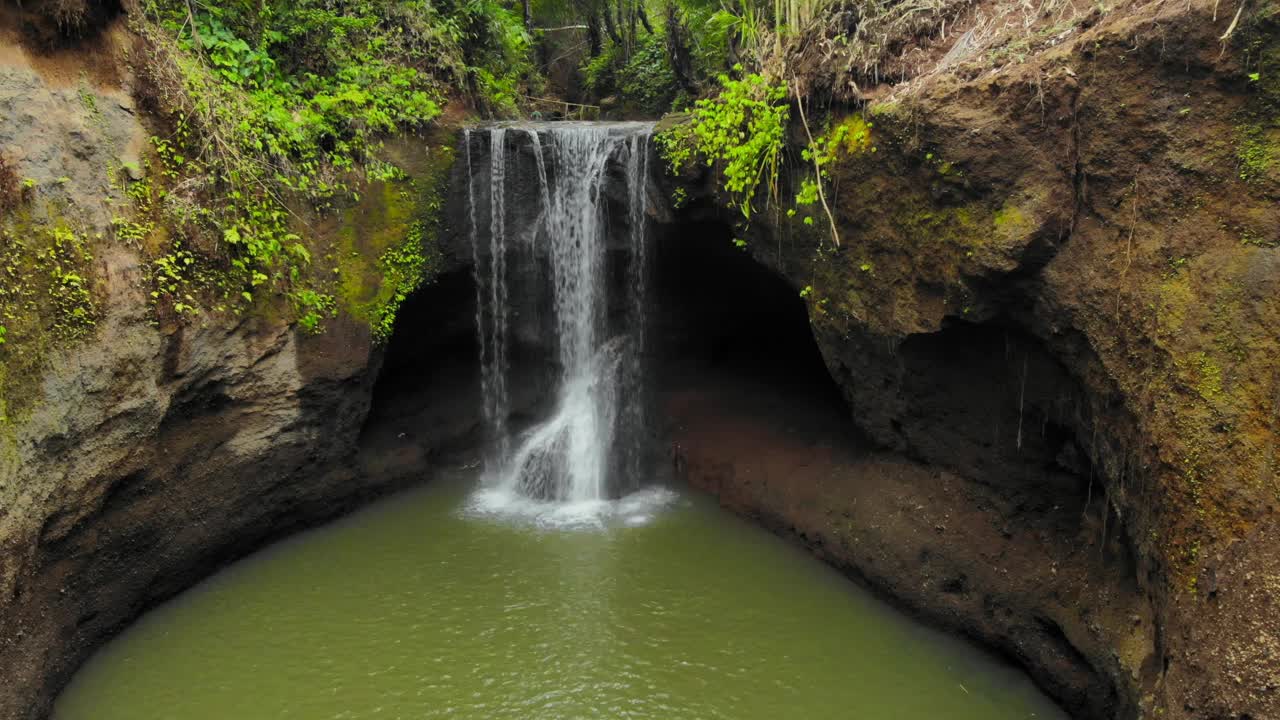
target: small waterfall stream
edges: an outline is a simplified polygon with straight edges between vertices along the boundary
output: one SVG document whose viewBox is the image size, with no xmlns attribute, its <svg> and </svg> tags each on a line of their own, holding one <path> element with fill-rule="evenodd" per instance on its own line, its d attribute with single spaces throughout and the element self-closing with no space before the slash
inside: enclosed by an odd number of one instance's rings
<svg viewBox="0 0 1280 720">
<path fill-rule="evenodd" d="M 645 420 L 641 379 L 646 285 L 646 188 L 651 125 L 639 123 L 541 123 L 470 130 L 466 136 L 470 233 L 477 289 L 477 323 L 481 357 L 484 416 L 492 441 L 486 471 L 488 489 L 523 499 L 572 504 L 602 501 L 637 488 L 643 472 L 642 430 Z M 509 288 L 516 283 L 550 296 L 551 320 L 545 326 L 554 336 L 558 364 L 554 408 L 543 421 L 515 436 L 508 426 L 512 302 Z M 623 169 L 628 237 L 616 238 L 608 220 L 606 191 L 610 169 Z M 508 227 L 507 195 L 521 191 L 540 206 L 535 227 Z M 522 132 L 534 157 L 534 177 L 508 177 L 511 147 Z M 473 164 L 471 134 L 487 134 L 489 153 L 487 189 Z M 609 250 L 625 252 L 625 284 L 610 283 Z M 487 192 L 488 238 L 477 215 L 479 194 Z M 508 185 L 536 181 L 536 191 Z M 609 313 L 621 301 L 626 312 Z M 533 262 L 514 262 L 517 256 L 532 258 Z"/>
</svg>

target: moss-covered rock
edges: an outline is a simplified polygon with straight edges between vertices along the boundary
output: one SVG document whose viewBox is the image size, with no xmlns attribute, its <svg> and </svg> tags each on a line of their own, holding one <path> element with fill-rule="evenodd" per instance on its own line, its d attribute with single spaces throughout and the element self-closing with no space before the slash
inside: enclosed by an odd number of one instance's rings
<svg viewBox="0 0 1280 720">
<path fill-rule="evenodd" d="M 412 291 L 432 278 L 441 268 L 440 232 L 444 217 L 448 179 L 454 163 L 456 134 L 448 129 L 433 133 L 426 143 L 396 146 L 397 156 L 413 173 L 402 178 L 372 183 L 355 206 L 344 210 L 335 230 L 332 254 L 340 308 L 369 326 L 376 339 L 383 341 L 390 337 L 398 307 Z"/>
<path fill-rule="evenodd" d="M 98 317 L 97 298 L 101 291 L 90 241 L 83 230 L 73 226 L 56 205 L 50 204 L 43 213 L 28 205 L 17 208 L 0 226 L 0 324 L 5 330 L 0 349 L 0 425 L 18 422 L 40 397 L 41 378 L 46 364 L 60 348 L 84 338 L 93 332 Z"/>
</svg>

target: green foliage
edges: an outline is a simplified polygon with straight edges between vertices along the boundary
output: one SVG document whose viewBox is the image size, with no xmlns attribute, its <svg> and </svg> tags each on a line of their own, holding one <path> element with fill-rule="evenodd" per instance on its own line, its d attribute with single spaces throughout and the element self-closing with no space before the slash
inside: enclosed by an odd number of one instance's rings
<svg viewBox="0 0 1280 720">
<path fill-rule="evenodd" d="M 101 110 L 97 107 L 96 98 L 83 76 L 78 91 L 78 96 L 82 106 L 96 124 L 102 122 L 103 118 Z"/>
<path fill-rule="evenodd" d="M 157 105 L 169 111 L 168 127 L 151 140 L 158 162 L 158 179 L 134 182 L 126 189 L 134 207 L 113 220 L 117 237 L 136 246 L 146 246 L 147 238 L 163 227 L 165 251 L 152 261 L 153 297 L 180 315 L 196 314 L 204 302 L 238 311 L 269 295 L 289 297 L 304 330 L 318 329 L 329 308 L 311 269 L 311 250 L 301 234 L 306 206 L 324 210 L 358 198 L 353 188 L 360 182 L 404 179 L 403 170 L 377 158 L 383 136 L 423 128 L 439 115 L 446 94 L 472 88 L 493 112 L 512 112 L 532 73 L 529 38 L 517 14 L 497 0 L 362 0 L 240 1 L 215 5 L 181 0 L 144 0 L 141 30 L 153 45 L 146 78 Z"/>
<path fill-rule="evenodd" d="M 664 37 L 656 33 L 641 37 L 629 57 L 618 44 L 610 44 L 596 57 L 588 59 L 581 69 L 585 90 L 596 98 L 617 94 L 625 112 L 630 115 L 659 116 L 670 108 L 678 92 L 676 80 L 668 58 Z"/>
<path fill-rule="evenodd" d="M 675 209 L 681 209 L 688 203 L 688 191 L 682 186 L 676 186 L 673 190 L 671 196 L 671 206 Z"/>
<path fill-rule="evenodd" d="M 1246 126 L 1238 130 L 1237 156 L 1239 163 L 1239 177 L 1243 180 L 1249 182 L 1259 181 L 1267 177 L 1273 166 L 1280 164 L 1280 128 L 1272 130 L 1262 126 Z"/>
<path fill-rule="evenodd" d="M 588 59 L 581 69 L 584 88 L 592 97 L 600 97 L 615 91 L 617 83 L 617 71 L 623 62 L 622 55 L 622 50 L 617 44 L 610 44 L 597 55 Z"/>
<path fill-rule="evenodd" d="M 580 69 L 585 92 L 591 103 L 615 97 L 623 114 L 657 116 L 673 108 L 681 110 L 708 87 L 718 87 L 717 78 L 738 61 L 753 69 L 765 66 L 766 55 L 778 46 L 772 42 L 779 30 L 776 18 L 809 3 L 792 0 L 785 9 L 772 0 L 674 0 L 664 3 L 629 0 L 610 1 L 590 0 L 568 4 L 560 0 L 541 0 L 537 12 L 550 26 L 578 22 L 596 23 L 594 36 L 604 41 L 598 53 L 585 59 Z M 643 31 L 637 31 L 636 18 L 644 11 Z"/>
<path fill-rule="evenodd" d="M 85 239 L 69 227 L 61 223 L 47 226 L 34 226 L 21 234 L 7 231 L 0 241 L 0 260 L 5 281 L 0 288 L 0 319 L 15 326 L 27 324 L 35 328 L 51 330 L 57 337 L 67 340 L 80 339 L 95 327 L 96 311 L 88 278 L 93 258 Z"/>
<path fill-rule="evenodd" d="M 809 177 L 802 180 L 801 188 L 794 199 L 798 206 L 811 205 L 819 200 L 818 182 L 829 182 L 828 166 L 842 156 L 870 152 L 876 152 L 877 148 L 872 144 L 872 129 L 875 123 L 867 121 L 859 114 L 853 114 L 837 124 L 826 133 L 813 139 L 812 143 L 802 150 L 802 159 L 808 164 L 817 168 L 816 177 Z"/>
<path fill-rule="evenodd" d="M 1240 29 L 1239 48 L 1246 61 L 1249 99 L 1236 115 L 1235 143 L 1239 177 L 1247 183 L 1280 182 L 1280 122 L 1280 34 L 1276 33 L 1280 25 L 1280 8 L 1265 5 Z"/>
<path fill-rule="evenodd" d="M 784 42 L 799 35 L 828 0 L 721 0 L 714 2 L 699 0 L 678 0 L 694 34 L 695 45 L 693 53 L 698 66 L 710 75 L 725 69 L 729 58 L 734 55 L 743 62 L 759 67 L 768 65 L 771 57 L 784 49 Z"/>
<path fill-rule="evenodd" d="M 673 171 L 678 172 L 695 160 L 714 164 L 723 176 L 723 186 L 746 220 L 750 219 L 760 182 L 765 181 L 770 196 L 776 187 L 779 157 L 784 144 L 789 112 L 784 85 L 771 83 L 759 74 L 748 74 L 738 81 L 723 74 L 719 77 L 721 89 L 718 95 L 698 101 L 692 112 L 692 121 L 657 136 L 659 146 Z"/>
<path fill-rule="evenodd" d="M 56 311 L 53 326 L 54 333 L 65 339 L 77 339 L 88 334 L 96 324 L 96 307 L 92 297 L 87 276 L 93 257 L 87 245 L 80 236 L 64 226 L 55 226 L 48 230 L 48 247 L 37 256 L 36 269 L 48 274 L 49 293 Z"/>
<path fill-rule="evenodd" d="M 659 115 L 669 108 L 676 95 L 677 89 L 675 77 L 667 57 L 666 48 L 662 38 L 656 35 L 649 35 L 642 39 L 622 70 L 619 86 L 626 106 L 642 114 Z"/>
<path fill-rule="evenodd" d="M 334 11 L 319 2 L 257 4 L 199 5 L 194 17 L 189 17 L 186 2 L 152 0 L 147 7 L 171 43 L 179 80 L 190 101 L 182 119 L 194 123 L 213 147 L 200 151 L 207 164 L 216 159 L 225 181 L 270 181 L 321 195 L 333 190 L 322 173 L 328 168 L 347 169 L 369 156 L 381 134 L 426 123 L 439 114 L 439 94 L 428 74 L 403 61 L 395 45 L 404 35 L 404 28 L 387 29 L 381 20 L 389 2 L 357 2 Z"/>
<path fill-rule="evenodd" d="M 872 143 L 872 129 L 875 123 L 865 120 L 861 114 L 856 113 L 847 117 L 823 134 L 811 140 L 808 146 L 802 149 L 801 155 L 807 166 L 813 168 L 813 174 L 802 179 L 800 188 L 795 197 L 796 208 L 787 210 L 788 217 L 794 217 L 797 209 L 806 208 L 824 198 L 823 189 L 831 179 L 828 167 L 842 156 L 867 152 L 874 153 L 878 150 Z M 802 218 L 803 225 L 811 226 L 815 223 L 813 215 L 807 215 Z M 833 236 L 838 244 L 834 222 L 828 214 L 832 227 Z"/>
<path fill-rule="evenodd" d="M 693 73 L 700 85 L 705 81 L 714 82 L 719 74 L 730 70 L 735 61 L 735 51 L 744 50 L 749 59 L 755 59 L 753 51 L 747 48 L 753 47 L 765 23 L 763 10 L 754 9 L 752 2 L 712 0 L 674 0 L 679 9 L 677 16 L 688 29 L 687 40 Z"/>
<path fill-rule="evenodd" d="M 233 190 L 230 197 L 238 203 L 238 214 L 222 227 L 222 242 L 232 251 L 232 267 L 240 271 L 250 287 L 255 288 L 272 279 L 272 270 L 276 273 L 275 279 L 279 279 L 279 268 L 286 267 L 294 271 L 310 262 L 310 255 L 298 236 L 290 231 L 288 211 L 263 196 L 242 194 L 239 190 Z"/>
<path fill-rule="evenodd" d="M 202 265 L 196 255 L 185 249 L 179 244 L 175 244 L 170 251 L 153 260 L 149 268 L 149 273 L 153 288 L 150 295 L 154 302 L 165 302 L 179 316 L 200 314 L 196 297 L 204 285 L 204 275 L 200 272 Z"/>
<path fill-rule="evenodd" d="M 383 274 L 383 281 L 391 290 L 390 296 L 380 307 L 373 326 L 373 335 L 376 341 L 384 342 L 390 339 L 399 307 L 422 283 L 428 274 L 429 262 L 423 251 L 423 231 L 421 225 L 415 225 L 405 242 L 389 249 L 379 258 L 379 265 Z"/>
<path fill-rule="evenodd" d="M 537 92 L 541 83 L 532 60 L 532 40 L 525 30 L 522 18 L 511 8 L 495 0 L 466 0 L 457 2 L 448 18 L 451 26 L 456 25 L 462 33 L 461 39 L 466 55 L 471 58 L 466 70 L 474 79 L 481 103 L 486 106 L 491 115 L 511 116 L 517 113 L 517 107 L 525 90 Z"/>
<path fill-rule="evenodd" d="M 587 22 L 589 39 L 602 44 L 580 67 L 585 91 L 590 103 L 616 97 L 624 114 L 658 115 L 672 108 L 684 108 L 692 98 L 720 85 L 716 78 L 740 64 L 751 70 L 785 67 L 785 48 L 814 17 L 827 0 L 672 0 L 662 3 L 639 0 L 576 0 L 572 4 L 561 0 L 539 0 L 535 12 L 546 26 Z"/>
<path fill-rule="evenodd" d="M 724 48 L 724 57 L 728 54 L 727 50 L 731 43 L 741 48 L 752 59 L 758 61 L 762 58 L 768 25 L 766 6 L 756 3 L 751 0 L 739 0 L 735 3 L 723 4 L 706 19 L 705 25 L 710 47 L 717 49 Z"/>
<path fill-rule="evenodd" d="M 150 220 L 153 213 L 155 196 L 150 179 L 144 178 L 136 181 L 130 180 L 130 170 L 134 175 L 143 176 L 142 169 L 134 166 L 121 166 L 119 174 L 120 180 L 113 179 L 113 189 L 122 191 L 133 207 L 126 210 L 125 214 L 113 216 L 111 223 L 117 239 L 133 248 L 140 248 L 143 242 L 155 229 L 155 224 Z"/>
<path fill-rule="evenodd" d="M 323 331 L 323 319 L 337 317 L 337 305 L 334 296 L 309 289 L 303 289 L 291 295 L 297 311 L 299 327 L 308 334 L 317 334 Z"/>
<path fill-rule="evenodd" d="M 332 251 L 322 259 L 335 264 L 331 275 L 337 283 L 332 288 L 340 309 L 370 326 L 375 341 L 384 342 L 390 338 L 400 306 L 416 288 L 433 277 L 441 265 L 437 244 L 455 156 L 456 135 L 437 132 L 425 139 L 427 143 L 425 161 L 415 163 L 413 177 L 372 187 L 359 207 L 346 211 Z"/>
</svg>

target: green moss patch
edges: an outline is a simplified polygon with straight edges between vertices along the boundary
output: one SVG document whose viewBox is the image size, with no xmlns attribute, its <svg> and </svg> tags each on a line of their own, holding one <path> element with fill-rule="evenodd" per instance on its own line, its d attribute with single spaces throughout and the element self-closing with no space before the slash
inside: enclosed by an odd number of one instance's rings
<svg viewBox="0 0 1280 720">
<path fill-rule="evenodd" d="M 48 209 L 49 219 L 37 219 L 32 208 L 23 206 L 0 229 L 0 423 L 12 423 L 37 401 L 45 361 L 54 348 L 78 341 L 94 331 L 98 317 L 92 250 L 86 236 L 60 217 L 55 208 Z"/>
<path fill-rule="evenodd" d="M 454 160 L 454 147 L 447 141 L 428 147 L 427 158 L 414 178 L 375 183 L 356 206 L 345 211 L 337 231 L 334 255 L 337 284 L 335 292 L 340 309 L 369 324 L 376 341 L 384 341 L 390 338 L 399 306 L 413 291 L 440 271 L 441 259 L 437 242 L 443 216 L 448 177 Z"/>
<path fill-rule="evenodd" d="M 1266 180 L 1273 182 L 1280 182 L 1280 125 L 1269 127 L 1258 124 L 1246 124 L 1237 128 L 1237 137 L 1236 152 L 1239 163 L 1239 177 L 1247 182 L 1260 182 Z"/>
</svg>

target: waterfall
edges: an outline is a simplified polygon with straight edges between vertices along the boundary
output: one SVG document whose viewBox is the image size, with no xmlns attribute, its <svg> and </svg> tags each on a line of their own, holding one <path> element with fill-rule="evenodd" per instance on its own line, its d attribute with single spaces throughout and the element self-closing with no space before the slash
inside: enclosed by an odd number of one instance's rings
<svg viewBox="0 0 1280 720">
<path fill-rule="evenodd" d="M 488 252 L 482 253 L 476 214 L 474 179 L 470 146 L 471 130 L 464 131 L 468 180 L 468 229 L 472 248 L 475 283 L 477 289 L 476 320 L 481 367 L 482 415 L 496 443 L 495 452 L 499 460 L 507 451 L 506 419 L 509 413 L 509 403 L 506 384 L 507 372 L 506 344 L 507 340 L 507 312 L 508 308 L 505 231 L 505 145 L 503 128 L 496 128 L 490 132 L 490 176 L 492 180 L 489 192 L 490 214 L 489 230 L 490 238 Z"/>
<path fill-rule="evenodd" d="M 624 482 L 628 483 L 630 489 L 635 489 L 643 475 L 643 433 L 638 430 L 647 426 L 643 389 L 641 360 L 645 349 L 645 310 L 648 304 L 647 293 L 648 262 L 646 237 L 647 219 L 648 135 L 632 136 L 627 167 L 627 181 L 630 192 L 629 203 L 630 216 L 629 309 L 629 323 L 634 335 L 634 350 L 626 357 L 622 383 L 625 417 L 621 427 L 630 432 L 626 445 Z"/>
<path fill-rule="evenodd" d="M 636 488 L 643 477 L 643 432 L 645 417 L 641 354 L 644 346 L 644 306 L 646 299 L 646 187 L 651 126 L 638 123 L 538 123 L 520 126 L 521 134 L 500 126 L 466 133 L 470 233 L 478 298 L 476 317 L 481 359 L 484 419 L 493 442 L 486 466 L 487 485 L 492 489 L 530 500 L 570 503 L 601 501 Z M 545 419 L 515 436 L 508 426 L 508 343 L 511 333 L 510 283 L 548 295 L 551 315 L 544 331 L 554 336 L 557 365 L 553 408 Z M 471 132 L 488 134 L 488 238 L 482 238 L 477 214 L 476 176 L 471 157 Z M 621 168 L 628 237 L 614 237 L 608 223 L 609 184 L 618 182 L 609 169 Z M 520 197 L 539 205 L 536 223 L 508 223 L 508 197 Z M 625 284 L 611 283 L 610 250 L 623 253 Z M 533 154 L 533 173 L 518 172 L 520 150 Z M 510 259 L 528 252 L 535 261 L 519 265 Z M 527 232 L 532 242 L 521 245 L 514 238 Z M 528 139 L 527 147 L 516 146 L 521 135 Z"/>
</svg>

